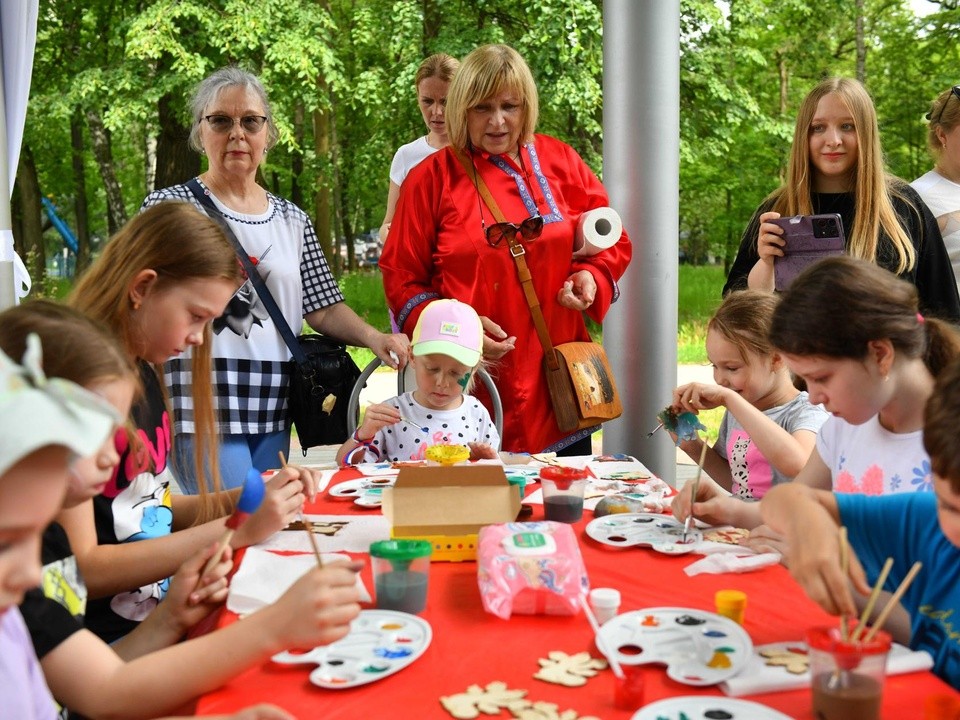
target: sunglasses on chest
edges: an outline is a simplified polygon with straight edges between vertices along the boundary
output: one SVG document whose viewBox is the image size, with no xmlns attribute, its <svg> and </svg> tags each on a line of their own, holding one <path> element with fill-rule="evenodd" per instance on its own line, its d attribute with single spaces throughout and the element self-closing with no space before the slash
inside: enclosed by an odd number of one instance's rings
<svg viewBox="0 0 960 720">
<path fill-rule="evenodd" d="M 477 196 L 482 228 L 487 243 L 492 247 L 498 247 L 505 238 L 509 242 L 519 237 L 524 241 L 532 242 L 540 236 L 543 229 L 544 221 L 539 212 L 522 221 L 519 225 L 508 222 L 500 222 L 487 226 L 484 219 L 483 206 L 477 183 L 477 171 L 471 155 L 471 164 L 473 164 L 474 184 Z M 526 177 L 526 171 L 523 161 L 522 154 L 520 154 L 520 164 Z"/>
</svg>

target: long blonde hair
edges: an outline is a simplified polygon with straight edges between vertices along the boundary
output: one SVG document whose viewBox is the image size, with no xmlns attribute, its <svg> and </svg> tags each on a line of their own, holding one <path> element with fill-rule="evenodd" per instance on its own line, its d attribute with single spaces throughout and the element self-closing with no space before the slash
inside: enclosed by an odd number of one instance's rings
<svg viewBox="0 0 960 720">
<path fill-rule="evenodd" d="M 126 223 L 107 244 L 99 257 L 81 277 L 68 297 L 68 304 L 114 329 L 131 358 L 140 358 L 144 351 L 142 340 L 135 331 L 129 289 L 137 275 L 146 268 L 157 272 L 155 288 L 160 292 L 179 283 L 192 280 L 225 279 L 239 286 L 244 279 L 234 250 L 218 224 L 186 202 L 163 202 L 149 208 Z M 191 356 L 193 410 L 196 433 L 196 452 L 194 469 L 201 495 L 206 495 L 207 485 L 203 480 L 209 471 L 211 477 L 210 490 L 217 492 L 221 486 L 218 464 L 211 375 L 211 330 L 209 322 L 204 328 L 202 345 L 193 348 Z M 227 508 L 222 502 L 204 499 L 198 523 L 224 514 Z"/>
<path fill-rule="evenodd" d="M 856 219 L 853 230 L 847 240 L 849 255 L 876 263 L 879 238 L 881 231 L 889 237 L 897 254 L 896 274 L 900 274 L 913 268 L 916 262 L 914 246 L 901 225 L 889 196 L 900 196 L 897 186 L 899 181 L 885 170 L 875 107 L 867 91 L 859 81 L 851 78 L 830 78 L 822 81 L 807 94 L 798 111 L 785 184 L 769 197 L 775 200 L 772 209 L 784 216 L 813 214 L 811 196 L 813 184 L 809 137 L 811 124 L 820 101 L 825 95 L 836 94 L 852 115 L 857 136 L 857 161 L 855 169 L 854 196 Z"/>
</svg>

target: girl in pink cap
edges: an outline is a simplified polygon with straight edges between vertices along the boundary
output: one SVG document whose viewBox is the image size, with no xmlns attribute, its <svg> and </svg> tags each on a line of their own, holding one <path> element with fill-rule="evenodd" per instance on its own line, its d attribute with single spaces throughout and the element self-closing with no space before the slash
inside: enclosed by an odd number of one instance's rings
<svg viewBox="0 0 960 720">
<path fill-rule="evenodd" d="M 485 407 L 474 397 L 468 394 L 481 363 L 483 332 L 480 318 L 470 305 L 449 299 L 432 301 L 421 314 L 413 333 L 409 360 L 415 371 L 416 389 L 367 408 L 362 424 L 338 451 L 337 461 L 343 465 L 364 462 L 422 460 L 429 446 L 441 444 L 468 445 L 472 459 L 496 459 L 501 438 Z"/>
</svg>

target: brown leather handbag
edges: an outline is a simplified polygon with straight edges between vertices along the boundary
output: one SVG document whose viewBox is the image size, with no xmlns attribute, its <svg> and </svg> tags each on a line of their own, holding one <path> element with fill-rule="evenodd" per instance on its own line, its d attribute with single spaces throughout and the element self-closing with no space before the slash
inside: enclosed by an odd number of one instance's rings
<svg viewBox="0 0 960 720">
<path fill-rule="evenodd" d="M 594 342 L 570 342 L 556 345 L 552 343 L 525 258 L 525 250 L 515 235 L 505 234 L 544 354 L 543 366 L 553 409 L 559 427 L 564 433 L 592 427 L 622 415 L 622 407 L 612 371 L 603 346 Z M 497 222 L 507 222 L 485 183 L 465 156 L 458 151 L 457 156 L 468 175 L 473 177 L 477 189 Z"/>
</svg>

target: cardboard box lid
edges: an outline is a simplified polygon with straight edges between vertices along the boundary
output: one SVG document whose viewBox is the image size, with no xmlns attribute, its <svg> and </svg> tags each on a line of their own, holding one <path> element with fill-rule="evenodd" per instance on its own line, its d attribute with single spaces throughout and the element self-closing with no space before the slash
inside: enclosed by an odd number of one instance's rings
<svg viewBox="0 0 960 720">
<path fill-rule="evenodd" d="M 397 535 L 409 536 L 424 535 L 462 535 L 476 533 L 484 525 L 514 521 L 520 508 L 520 501 L 517 491 L 508 482 L 502 467 L 494 465 L 476 465 L 472 466 L 413 466 L 401 468 L 393 488 L 384 489 L 382 509 Z"/>
</svg>

